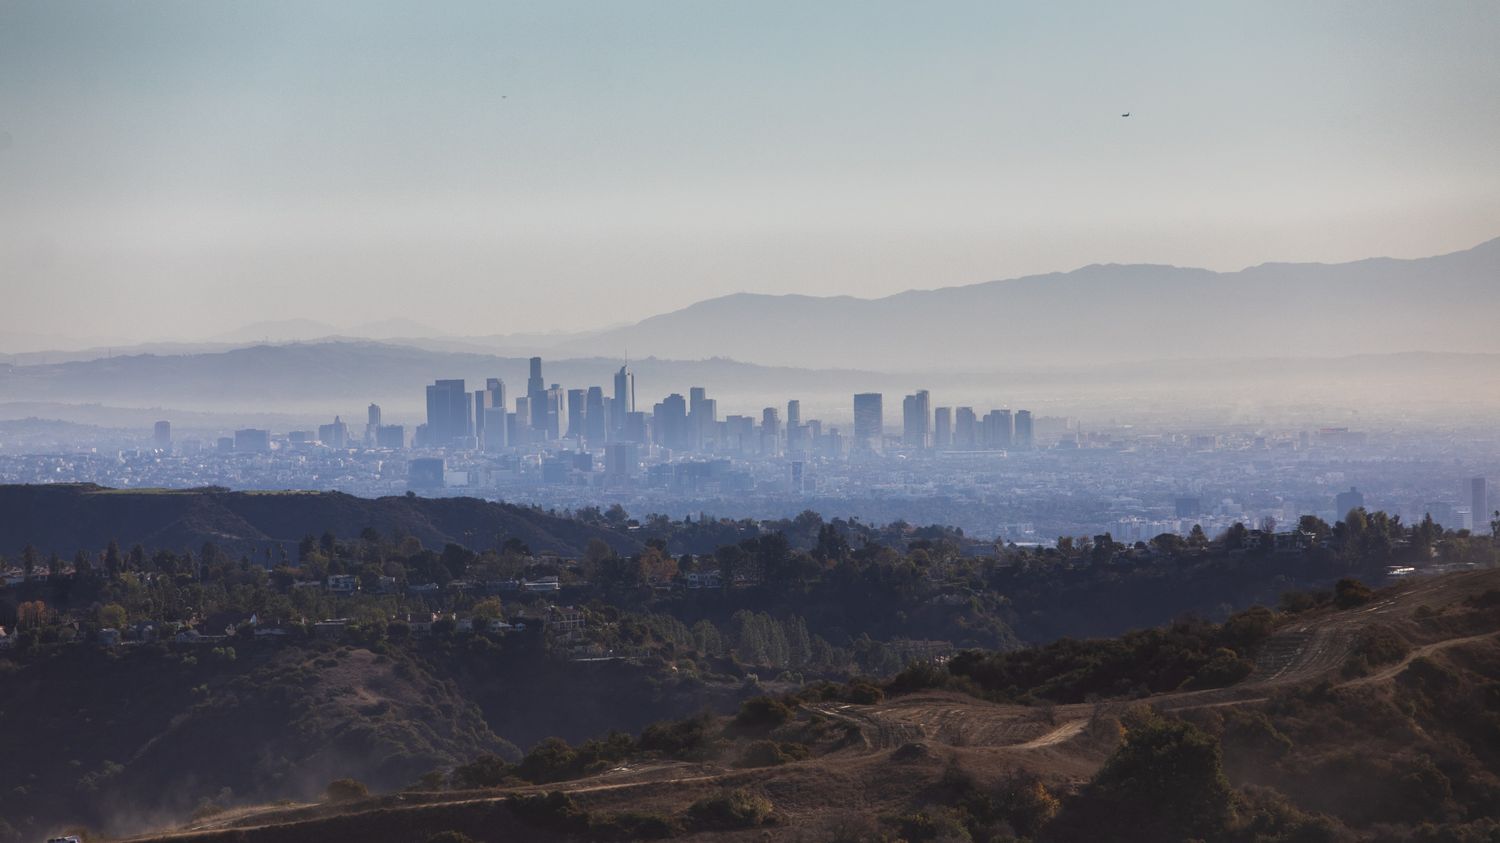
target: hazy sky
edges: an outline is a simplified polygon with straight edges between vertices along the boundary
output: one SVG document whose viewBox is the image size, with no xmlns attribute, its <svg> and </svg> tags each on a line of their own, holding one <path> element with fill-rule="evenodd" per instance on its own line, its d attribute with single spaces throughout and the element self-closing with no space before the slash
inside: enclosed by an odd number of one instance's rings
<svg viewBox="0 0 1500 843">
<path fill-rule="evenodd" d="M 401 316 L 459 333 L 571 330 L 630 320 L 736 290 L 872 296 L 1119 260 L 1235 268 L 1270 260 L 1344 260 L 1379 254 L 1414 257 L 1465 248 L 1500 233 L 1500 2 L 1039 3 L 566 3 L 70 2 L 0 2 L 0 331 L 109 337 L 201 337 L 256 320 L 308 317 L 344 325 Z"/>
</svg>

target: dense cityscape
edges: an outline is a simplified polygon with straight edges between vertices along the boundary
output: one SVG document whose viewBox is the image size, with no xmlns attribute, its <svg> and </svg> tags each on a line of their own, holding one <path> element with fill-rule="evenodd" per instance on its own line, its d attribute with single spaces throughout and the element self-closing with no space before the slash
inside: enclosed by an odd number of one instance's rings
<svg viewBox="0 0 1500 843">
<path fill-rule="evenodd" d="M 1305 513 L 1336 520 L 1356 505 L 1388 511 L 1414 523 L 1427 516 L 1456 529 L 1488 529 L 1486 478 L 1500 472 L 1500 438 L 1491 432 L 1228 427 L 1172 430 L 1109 425 L 1083 431 L 1078 420 L 1009 409 L 937 406 L 927 389 L 903 396 L 899 416 L 888 420 L 884 394 L 854 393 L 845 425 L 804 417 L 798 399 L 748 415 L 723 413 L 705 386 L 638 405 L 635 375 L 627 364 L 613 373 L 611 387 L 567 388 L 544 380 L 542 359 L 532 358 L 525 393 L 512 397 L 499 377 L 471 392 L 463 379 L 439 379 L 426 388 L 426 420 L 413 426 L 389 422 L 373 403 L 362 426 L 336 418 L 312 431 L 242 428 L 218 437 L 196 430 L 182 437 L 163 419 L 139 446 L 17 450 L 0 452 L 0 482 L 90 482 L 119 488 L 221 486 L 238 489 L 338 490 L 369 497 L 413 492 L 428 496 L 466 495 L 571 510 L 620 504 L 639 518 L 658 513 L 674 517 L 787 518 L 807 509 L 874 522 L 948 523 L 977 538 L 1048 544 L 1059 536 L 1110 533 L 1119 541 L 1145 541 L 1163 533 L 1187 535 L 1196 525 L 1214 535 L 1235 524 L 1289 524 Z"/>
</svg>

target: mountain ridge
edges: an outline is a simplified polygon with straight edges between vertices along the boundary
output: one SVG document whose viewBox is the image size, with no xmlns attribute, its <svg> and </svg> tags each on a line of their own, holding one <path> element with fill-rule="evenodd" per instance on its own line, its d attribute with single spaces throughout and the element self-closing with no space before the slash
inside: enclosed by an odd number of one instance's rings
<svg viewBox="0 0 1500 843">
<path fill-rule="evenodd" d="M 763 354 L 753 347 L 739 347 L 727 352 L 706 343 L 690 348 L 657 345 L 656 328 L 671 333 L 681 320 L 722 312 L 737 323 L 704 331 L 705 339 L 723 339 L 726 326 L 742 332 L 744 315 L 732 312 L 738 306 L 808 308 L 890 308 L 936 298 L 1012 293 L 1041 285 L 1065 285 L 1101 275 L 1128 275 L 1132 283 L 1170 276 L 1197 278 L 1204 281 L 1231 279 L 1254 280 L 1279 273 L 1297 276 L 1292 283 L 1302 283 L 1307 273 L 1333 275 L 1351 272 L 1391 271 L 1423 265 L 1456 265 L 1478 261 L 1486 283 L 1495 281 L 1500 264 L 1500 236 L 1462 250 L 1418 258 L 1375 256 L 1337 263 L 1268 261 L 1227 272 L 1161 263 L 1093 263 L 1066 270 L 932 287 L 918 287 L 882 296 L 785 294 L 741 291 L 705 299 L 633 322 L 577 331 L 519 332 L 466 336 L 450 335 L 402 316 L 360 323 L 346 330 L 315 320 L 300 318 L 252 323 L 204 340 L 173 340 L 137 343 L 97 341 L 85 348 L 76 339 L 55 350 L 40 350 L 32 336 L 22 351 L 0 355 L 0 359 L 23 364 L 51 358 L 79 360 L 142 348 L 204 348 L 257 344 L 265 338 L 277 343 L 303 343 L 345 339 L 396 342 L 434 350 L 498 354 L 544 352 L 551 356 L 603 355 L 618 358 L 628 347 L 644 358 L 691 359 L 725 356 L 746 362 L 784 364 L 797 358 Z M 813 368 L 830 368 L 837 358 L 821 357 L 806 362 Z M 891 367 L 878 358 L 855 367 Z M 1439 351 L 1458 349 L 1414 347 L 1384 350 Z"/>
<path fill-rule="evenodd" d="M 1073 270 L 928 289 L 914 289 L 882 297 L 737 294 L 715 298 L 559 347 L 556 351 L 575 354 L 625 347 L 661 357 L 691 357 L 707 348 L 736 359 L 763 364 L 833 366 L 885 369 L 953 368 L 992 356 L 1021 365 L 1066 362 L 1281 355 L 1303 357 L 1403 351 L 1492 352 L 1500 348 L 1477 311 L 1500 307 L 1500 242 L 1499 237 L 1462 251 L 1418 259 L 1372 258 L 1346 263 L 1265 263 L 1233 272 L 1155 264 L 1093 264 Z M 1420 296 L 1430 317 L 1418 323 L 1409 318 L 1408 301 Z M 1166 321 L 1171 330 L 1156 330 L 1155 323 Z"/>
</svg>

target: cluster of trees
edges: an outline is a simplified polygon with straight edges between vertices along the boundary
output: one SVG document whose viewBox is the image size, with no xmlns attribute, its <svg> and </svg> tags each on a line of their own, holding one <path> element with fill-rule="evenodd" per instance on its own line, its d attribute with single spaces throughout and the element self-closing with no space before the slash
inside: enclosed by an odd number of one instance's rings
<svg viewBox="0 0 1500 843">
<path fill-rule="evenodd" d="M 207 543 L 195 553 L 111 544 L 100 553 L 76 553 L 73 576 L 57 576 L 0 592 L 0 625 L 22 629 L 27 643 L 57 641 L 142 621 L 170 627 L 221 613 L 256 614 L 264 621 L 347 617 L 373 639 L 400 634 L 392 616 L 440 609 L 489 618 L 508 611 L 501 602 L 460 591 L 425 595 L 407 594 L 407 584 L 559 576 L 570 600 L 599 608 L 587 634 L 606 648 L 617 643 L 662 650 L 667 657 L 731 658 L 749 666 L 786 670 L 894 672 L 904 666 L 897 640 L 950 642 L 955 648 L 1014 649 L 1024 640 L 1049 640 L 1062 635 L 1098 635 L 1155 625 L 1191 611 L 1223 617 L 1226 606 L 1263 598 L 1265 589 L 1295 587 L 1340 576 L 1380 576 L 1389 562 L 1429 560 L 1495 561 L 1500 551 L 1491 537 L 1444 530 L 1429 519 L 1407 526 L 1394 516 L 1357 509 L 1333 526 L 1307 516 L 1297 525 L 1312 541 L 1300 554 L 1274 554 L 1241 526 L 1215 538 L 1166 536 L 1128 548 L 1105 534 L 1042 548 L 998 547 L 983 556 L 956 530 L 895 524 L 877 528 L 851 520 L 826 521 L 810 512 L 777 524 L 650 517 L 640 528 L 648 536 L 637 552 L 622 554 L 595 538 L 580 560 L 538 559 L 515 537 L 491 536 L 483 552 L 452 544 L 433 550 L 411 536 L 366 529 L 352 539 L 306 535 L 292 559 L 267 550 L 265 559 L 233 558 Z M 1140 686 L 1150 691 L 1170 681 L 1226 681 L 1243 668 L 1243 647 L 1193 648 Z M 351 597 L 304 585 L 339 574 L 356 576 L 364 590 Z M 718 570 L 720 589 L 670 588 L 688 572 Z M 621 509 L 577 514 L 614 527 L 631 523 Z M 22 555 L 39 571 L 39 555 L 29 550 Z M 677 551 L 729 539 L 702 552 Z M 1004 692 L 1010 680 L 994 679 L 992 691 Z M 55 558 L 46 567 L 68 568 Z"/>
</svg>

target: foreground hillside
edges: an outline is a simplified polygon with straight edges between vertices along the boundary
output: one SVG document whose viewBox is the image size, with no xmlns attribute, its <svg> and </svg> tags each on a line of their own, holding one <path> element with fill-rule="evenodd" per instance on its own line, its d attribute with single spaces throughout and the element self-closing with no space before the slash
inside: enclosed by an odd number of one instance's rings
<svg viewBox="0 0 1500 843">
<path fill-rule="evenodd" d="M 1247 613 L 1224 627 L 1162 630 L 1180 648 L 1192 648 L 1194 637 L 1238 636 L 1248 663 L 1243 677 L 1224 686 L 1190 690 L 1203 671 L 1178 690 L 1068 704 L 1069 682 L 1048 681 L 1032 689 L 993 687 L 996 671 L 1019 670 L 1018 656 L 997 656 L 989 674 L 969 667 L 910 669 L 880 689 L 868 685 L 822 686 L 744 706 L 737 717 L 707 726 L 667 725 L 631 741 L 533 752 L 520 766 L 496 762 L 456 770 L 443 791 L 427 787 L 371 799 L 267 808 L 202 820 L 181 831 L 136 840 L 259 843 L 340 840 L 600 840 L 669 837 L 684 839 L 875 840 L 1494 840 L 1500 824 L 1500 570 L 1432 578 L 1372 594 L 1350 587 L 1325 603 L 1277 612 Z M 1152 638 L 1103 642 L 1074 671 L 1102 671 L 1123 651 L 1148 660 L 1139 670 L 1149 676 L 1163 651 Z M 585 755 L 602 759 L 602 771 L 590 775 L 578 766 Z M 1042 650 L 1062 666 L 1067 648 Z"/>
<path fill-rule="evenodd" d="M 88 647 L 67 648 L 16 664 L 0 660 L 0 722 L 27 725 L 0 731 L 0 757 L 18 760 L 0 799 L 0 840 L 10 843 L 19 828 L 44 832 L 66 824 L 117 833 L 157 827 L 228 806 L 276 800 L 317 798 L 334 778 L 354 777 L 378 792 L 395 790 L 484 754 L 516 761 L 520 750 L 555 734 L 575 741 L 596 735 L 600 724 L 637 731 L 658 718 L 686 716 L 705 708 L 731 711 L 742 694 L 738 683 L 681 682 L 652 668 L 617 662 L 571 664 L 543 657 L 522 636 L 502 648 L 474 639 L 363 647 L 315 640 L 289 643 L 244 642 L 188 647 L 145 646 L 110 652 Z"/>
<path fill-rule="evenodd" d="M 331 790 L 345 808 L 375 791 L 393 811 L 421 798 L 442 817 L 458 803 L 493 812 L 536 810 L 570 834 L 631 838 L 707 831 L 680 799 L 729 781 L 760 788 L 697 811 L 820 817 L 879 792 L 880 811 L 921 811 L 940 789 L 908 774 L 888 774 L 888 753 L 977 776 L 1022 749 L 1058 758 L 1046 793 L 1064 802 L 1105 763 L 1119 735 L 1099 725 L 1116 719 L 1177 733 L 1125 709 L 1143 698 L 1177 714 L 1260 705 L 1330 674 L 1383 687 L 1409 651 L 1484 633 L 1485 605 L 1500 547 L 1493 538 L 1356 510 L 1334 526 L 1305 517 L 1289 550 L 1248 529 L 1126 546 L 1103 535 L 1046 548 L 976 548 L 953 529 L 896 524 L 877 527 L 806 514 L 784 522 L 631 520 L 621 511 L 586 511 L 566 519 L 474 501 L 394 502 L 445 524 L 453 512 L 517 517 L 516 531 L 540 524 L 631 541 L 623 553 L 598 537 L 577 557 L 538 554 L 495 519 L 473 537 L 476 548 L 361 526 L 356 518 L 308 530 L 281 556 L 232 555 L 210 540 L 191 552 L 153 545 L 84 547 L 70 560 L 24 551 L 0 590 L 0 723 L 0 757 L 23 760 L 0 794 L 0 843 L 29 839 L 73 823 L 115 836 L 201 820 L 215 823 L 287 799 L 305 816 L 330 812 L 316 801 L 336 779 L 355 779 Z M 138 527 L 184 511 L 296 519 L 301 504 L 336 512 L 344 496 L 110 492 L 89 487 L 38 490 L 31 500 L 73 495 L 87 518 L 116 517 L 112 527 L 81 523 L 79 533 Z M 675 780 L 667 794 L 638 794 L 652 815 L 611 819 L 566 801 L 508 802 L 485 787 L 521 794 L 561 787 L 601 800 L 639 777 Z M 1430 573 L 1463 568 L 1481 573 L 1406 586 L 1423 596 L 1374 597 L 1361 580 L 1378 583 L 1390 566 Z M 756 777 L 771 768 L 807 781 L 776 790 Z M 25 521 L 6 527 L 29 542 L 57 526 Z M 1056 755 L 1081 736 L 1095 740 L 1083 754 Z M 1482 781 L 1482 770 L 1461 766 L 1443 776 Z M 818 781 L 848 789 L 831 800 Z"/>
</svg>

